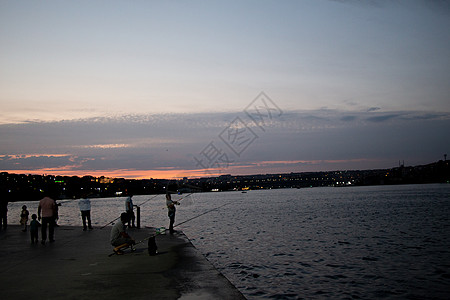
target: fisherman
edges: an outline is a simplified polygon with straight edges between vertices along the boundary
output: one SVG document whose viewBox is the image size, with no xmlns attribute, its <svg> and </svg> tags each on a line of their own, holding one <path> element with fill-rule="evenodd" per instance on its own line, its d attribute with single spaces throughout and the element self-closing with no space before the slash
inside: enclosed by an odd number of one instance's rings
<svg viewBox="0 0 450 300">
<path fill-rule="evenodd" d="M 126 228 L 125 223 L 129 222 L 129 216 L 130 215 L 125 212 L 123 214 L 122 212 L 120 219 L 112 228 L 110 238 L 111 245 L 115 247 L 114 252 L 119 255 L 123 254 L 122 248 L 130 247 L 131 246 L 135 244 L 135 240 L 126 232 Z M 134 250 L 133 247 L 132 250 Z"/>
<path fill-rule="evenodd" d="M 175 219 L 175 214 L 176 210 L 175 205 L 179 205 L 180 204 L 178 201 L 174 201 L 171 199 L 171 195 L 170 192 L 167 192 L 166 195 L 166 205 L 168 209 L 168 214 L 170 221 L 169 230 L 170 234 L 173 234 L 174 232 L 174 228 L 173 230 Z"/>
<path fill-rule="evenodd" d="M 91 224 L 91 213 L 90 215 L 91 209 L 91 204 L 90 200 L 86 194 L 84 194 L 78 203 L 80 210 L 82 219 L 83 227 L 83 231 L 86 231 L 88 227 L 91 231 L 93 228 Z M 86 223 L 87 220 L 87 225 Z"/>
<path fill-rule="evenodd" d="M 131 227 L 135 228 L 135 220 L 134 207 L 132 199 L 133 195 L 131 194 L 129 194 L 129 195 L 126 199 L 125 203 L 125 207 L 126 211 L 129 216 L 128 221 L 128 227 L 131 228 Z"/>
</svg>

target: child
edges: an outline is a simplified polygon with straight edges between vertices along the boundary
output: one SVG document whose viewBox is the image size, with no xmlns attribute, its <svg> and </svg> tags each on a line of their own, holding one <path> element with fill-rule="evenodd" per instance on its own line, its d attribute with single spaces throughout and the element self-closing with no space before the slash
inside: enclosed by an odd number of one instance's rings
<svg viewBox="0 0 450 300">
<path fill-rule="evenodd" d="M 20 218 L 20 223 L 23 227 L 22 231 L 25 232 L 27 231 L 27 226 L 29 213 L 26 205 L 23 205 L 22 210 L 20 215 L 21 219 Z"/>
<path fill-rule="evenodd" d="M 38 229 L 41 225 L 37 220 L 37 215 L 35 214 L 32 215 L 32 220 L 30 223 L 31 242 L 32 244 L 37 243 L 38 243 Z"/>
</svg>

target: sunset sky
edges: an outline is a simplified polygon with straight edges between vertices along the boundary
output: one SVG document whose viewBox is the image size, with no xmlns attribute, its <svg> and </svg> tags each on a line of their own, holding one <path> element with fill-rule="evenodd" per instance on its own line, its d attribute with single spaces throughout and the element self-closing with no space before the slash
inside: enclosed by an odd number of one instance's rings
<svg viewBox="0 0 450 300">
<path fill-rule="evenodd" d="M 443 158 L 450 151 L 450 2 L 437 0 L 409 1 L 343 1 L 314 0 L 286 1 L 0 1 L 0 170 L 12 173 L 149 178 L 195 177 L 222 174 L 234 175 L 396 167 L 401 160 L 407 165 L 427 164 Z"/>
</svg>

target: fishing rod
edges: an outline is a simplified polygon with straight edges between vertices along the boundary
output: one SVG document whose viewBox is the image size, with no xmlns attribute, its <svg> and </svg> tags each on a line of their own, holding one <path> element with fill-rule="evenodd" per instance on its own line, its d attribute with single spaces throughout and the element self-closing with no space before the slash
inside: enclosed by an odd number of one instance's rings
<svg viewBox="0 0 450 300">
<path fill-rule="evenodd" d="M 184 221 L 175 225 L 174 224 L 174 228 L 181 225 L 193 220 L 208 213 L 218 209 L 227 205 L 231 203 L 232 202 L 227 202 L 229 203 L 226 203 L 220 206 L 209 210 L 201 214 Z"/>
<path fill-rule="evenodd" d="M 110 222 L 100 228 L 101 229 L 102 229 L 114 222 L 120 218 L 120 216 L 116 218 Z"/>
<path fill-rule="evenodd" d="M 174 224 L 174 228 L 191 221 L 202 216 L 215 210 L 217 210 L 231 203 L 232 202 L 229 202 L 222 205 L 209 210 L 191 218 L 175 225 Z M 137 242 L 135 242 L 134 246 L 144 242 L 152 238 L 156 237 L 159 233 L 157 233 L 152 235 Z"/>
<path fill-rule="evenodd" d="M 153 197 L 148 199 L 139 205 L 139 207 L 144 205 L 144 204 L 158 196 L 160 196 L 158 194 L 154 196 Z"/>
<path fill-rule="evenodd" d="M 131 247 L 132 251 L 136 250 L 135 246 L 142 243 L 146 241 L 149 241 L 149 254 L 151 250 L 152 254 L 149 255 L 155 255 L 157 252 L 156 240 L 156 236 L 160 234 L 161 233 L 156 233 L 152 235 L 139 241 L 134 243 L 135 244 L 126 244 L 119 246 L 121 248 L 116 247 L 112 253 L 108 255 L 110 257 L 114 255 L 119 253 L 117 252 L 121 249 L 125 249 Z M 202 216 L 208 213 L 230 204 L 232 202 L 229 202 L 217 207 L 209 210 L 191 218 L 175 225 L 174 227 L 176 227 L 186 223 Z"/>
<path fill-rule="evenodd" d="M 174 203 L 172 204 L 177 204 L 177 205 L 181 204 L 179 202 L 184 199 L 188 197 L 193 194 L 195 193 L 193 192 L 191 193 L 190 193 L 187 195 L 177 200 L 172 200 L 172 199 L 170 200 Z M 164 207 L 163 209 L 165 209 Z M 167 201 L 167 198 L 166 199 Z"/>
<path fill-rule="evenodd" d="M 179 202 L 184 199 L 188 197 L 193 194 L 195 193 L 189 193 L 189 194 L 183 197 L 182 197 L 178 200 L 175 201 L 178 202 Z"/>
<path fill-rule="evenodd" d="M 175 200 L 173 201 L 179 202 L 184 199 L 188 197 L 194 193 L 190 193 L 185 196 L 180 198 L 181 199 Z M 169 197 L 172 199 L 172 196 Z"/>
</svg>

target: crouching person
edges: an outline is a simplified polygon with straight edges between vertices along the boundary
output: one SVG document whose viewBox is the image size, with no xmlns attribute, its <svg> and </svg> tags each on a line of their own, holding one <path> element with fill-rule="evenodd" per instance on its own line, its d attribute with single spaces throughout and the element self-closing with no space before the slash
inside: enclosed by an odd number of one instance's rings
<svg viewBox="0 0 450 300">
<path fill-rule="evenodd" d="M 122 213 L 120 219 L 113 227 L 111 231 L 111 237 L 110 235 L 111 244 L 114 248 L 114 252 L 119 255 L 123 255 L 123 251 L 120 249 L 131 247 L 132 251 L 134 250 L 132 246 L 135 244 L 135 240 L 126 232 L 126 228 L 125 223 L 129 222 L 129 215 L 126 213 Z"/>
</svg>

